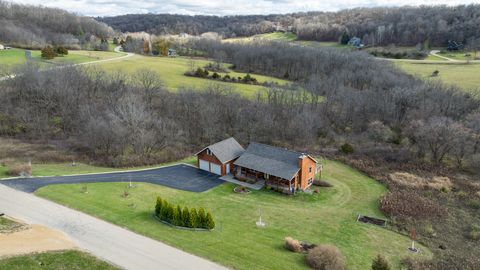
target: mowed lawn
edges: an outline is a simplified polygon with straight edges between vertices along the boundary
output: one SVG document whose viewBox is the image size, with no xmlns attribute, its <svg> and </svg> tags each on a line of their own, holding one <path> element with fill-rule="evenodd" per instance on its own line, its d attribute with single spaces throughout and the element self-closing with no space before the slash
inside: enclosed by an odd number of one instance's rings
<svg viewBox="0 0 480 270">
<path fill-rule="evenodd" d="M 265 91 L 265 87 L 258 85 L 251 85 L 239 83 L 233 83 L 217 81 L 202 78 L 190 77 L 183 75 L 186 71 L 190 70 L 193 62 L 194 68 L 203 67 L 212 61 L 204 59 L 192 59 L 185 57 L 152 57 L 137 55 L 117 61 L 102 63 L 99 65 L 109 71 L 120 71 L 129 74 L 133 74 L 142 69 L 150 69 L 158 73 L 159 78 L 163 81 L 168 90 L 174 92 L 181 88 L 187 88 L 204 89 L 210 85 L 217 84 L 224 86 L 246 97 L 255 97 L 259 91 Z M 254 74 L 250 75 L 257 79 L 259 83 L 268 82 L 276 82 L 284 85 L 287 81 L 271 77 Z M 246 73 L 241 73 L 230 71 L 228 75 L 237 77 L 246 75 Z"/>
<path fill-rule="evenodd" d="M 119 54 L 120 53 L 97 51 L 76 51 L 70 50 L 68 55 L 55 58 L 51 60 L 46 60 L 41 58 L 41 52 L 38 50 L 30 50 L 34 62 L 46 67 L 58 64 L 74 64 L 88 62 L 113 58 L 118 57 L 124 55 L 123 53 Z M 22 49 L 13 48 L 9 50 L 0 50 L 0 62 L 2 66 L 4 65 L 8 68 L 12 68 L 15 66 L 24 64 L 28 61 L 25 55 L 25 51 L 26 50 Z"/>
<path fill-rule="evenodd" d="M 410 244 L 408 237 L 371 225 L 356 223 L 358 213 L 379 217 L 383 217 L 379 209 L 379 198 L 386 192 L 386 188 L 374 180 L 341 163 L 330 161 L 324 161 L 324 176 L 334 187 L 321 189 L 320 193 L 311 195 L 286 196 L 272 191 L 255 191 L 250 194 L 237 194 L 233 192 L 234 184 L 224 184 L 203 193 L 192 193 L 144 183 L 136 183 L 134 188 L 129 189 L 129 198 L 121 197 L 127 187 L 125 183 L 104 183 L 88 184 L 88 194 L 82 193 L 82 185 L 73 184 L 48 186 L 38 190 L 35 194 L 98 217 L 118 225 L 235 269 L 306 269 L 303 254 L 296 254 L 285 250 L 283 246 L 284 238 L 287 236 L 317 244 L 333 244 L 339 247 L 347 259 L 349 269 L 369 269 L 373 258 L 378 254 L 384 254 L 399 269 L 399 259 L 405 256 L 419 256 L 430 257 L 431 253 L 424 247 L 421 254 L 411 255 L 407 249 Z M 157 195 L 173 203 L 189 207 L 204 207 L 212 213 L 217 225 L 213 232 L 197 232 L 175 229 L 156 221 L 152 216 Z M 256 228 L 255 223 L 261 215 L 267 226 L 262 229 Z"/>
<path fill-rule="evenodd" d="M 69 250 L 71 251 L 49 252 L 24 255 L 0 259 L 0 269 L 5 270 L 40 270 L 44 269 L 53 270 L 58 270 L 62 269 L 75 270 L 93 269 L 98 270 L 116 270 L 117 268 L 90 255 L 81 251 Z"/>
<path fill-rule="evenodd" d="M 147 169 L 174 164 L 172 163 L 167 163 L 155 165 L 138 167 L 126 168 L 116 168 L 97 166 L 87 164 L 83 163 L 76 163 L 74 167 L 71 163 L 38 163 L 40 164 L 32 163 L 32 176 L 60 176 L 80 174 L 100 173 L 109 172 L 131 170 Z M 5 178 L 12 177 L 8 173 L 8 167 L 0 165 L 0 179 Z M 179 161 L 173 163 L 184 163 L 194 165 L 196 164 L 196 157 L 192 156 Z"/>
<path fill-rule="evenodd" d="M 427 64 L 407 62 L 396 62 L 396 65 L 404 71 L 421 79 L 435 81 L 441 81 L 448 85 L 454 85 L 459 87 L 467 92 L 480 95 L 480 64 L 459 64 L 449 63 Z M 436 70 L 440 71 L 437 77 L 431 77 L 431 74 Z"/>
</svg>

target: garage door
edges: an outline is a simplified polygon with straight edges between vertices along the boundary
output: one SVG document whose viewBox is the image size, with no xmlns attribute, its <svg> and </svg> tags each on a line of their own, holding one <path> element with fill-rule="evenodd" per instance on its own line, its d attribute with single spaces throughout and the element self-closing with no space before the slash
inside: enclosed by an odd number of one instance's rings
<svg viewBox="0 0 480 270">
<path fill-rule="evenodd" d="M 210 163 L 210 168 L 212 173 L 214 173 L 218 175 L 221 175 L 221 166 L 213 163 Z"/>
<path fill-rule="evenodd" d="M 199 160 L 199 165 L 200 169 L 207 171 L 209 171 L 209 162 L 204 160 L 199 159 L 201 160 Z"/>
</svg>

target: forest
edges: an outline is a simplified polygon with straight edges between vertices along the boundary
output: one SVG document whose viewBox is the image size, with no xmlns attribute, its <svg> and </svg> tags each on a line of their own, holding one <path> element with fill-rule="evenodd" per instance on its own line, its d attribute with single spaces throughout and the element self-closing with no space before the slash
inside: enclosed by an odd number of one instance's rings
<svg viewBox="0 0 480 270">
<path fill-rule="evenodd" d="M 480 36 L 480 5 L 440 6 L 359 8 L 344 10 L 336 12 L 319 12 L 297 13 L 282 15 L 273 15 L 229 16 L 222 17 L 214 16 L 196 16 L 161 14 L 133 14 L 110 17 L 97 18 L 97 20 L 105 22 L 117 30 L 124 32 L 136 32 L 143 31 L 156 35 L 185 33 L 193 35 L 199 35 L 206 32 L 216 32 L 225 38 L 244 36 L 249 36 L 277 31 L 290 31 L 296 34 L 300 40 L 328 41 L 338 41 L 344 32 L 352 36 L 360 37 L 366 45 L 374 46 L 394 44 L 398 46 L 414 46 L 418 44 L 427 42 L 429 46 L 446 46 L 448 40 L 454 40 L 460 42 L 467 42 L 470 38 Z"/>
<path fill-rule="evenodd" d="M 89 17 L 81 16 L 59 9 L 38 6 L 17 4 L 9 2 L 0 1 L 0 42 L 9 46 L 33 49 L 40 49 L 48 45 L 61 45 L 71 49 L 87 48 L 92 43 L 96 43 L 98 39 L 106 38 L 112 36 L 114 32 L 110 27 Z"/>
</svg>

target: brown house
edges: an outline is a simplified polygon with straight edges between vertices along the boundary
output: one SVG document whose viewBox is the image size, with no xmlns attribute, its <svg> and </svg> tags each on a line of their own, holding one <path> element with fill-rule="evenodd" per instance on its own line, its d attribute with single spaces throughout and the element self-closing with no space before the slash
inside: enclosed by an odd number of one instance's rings
<svg viewBox="0 0 480 270">
<path fill-rule="evenodd" d="M 250 183 L 264 182 L 267 187 L 286 193 L 292 193 L 298 190 L 305 190 L 312 184 L 316 174 L 321 170 L 320 164 L 312 157 L 303 153 L 258 143 L 252 142 L 245 151 L 233 137 L 207 147 L 197 154 L 198 158 L 199 168 L 222 175 L 231 173 L 238 180 Z"/>
</svg>

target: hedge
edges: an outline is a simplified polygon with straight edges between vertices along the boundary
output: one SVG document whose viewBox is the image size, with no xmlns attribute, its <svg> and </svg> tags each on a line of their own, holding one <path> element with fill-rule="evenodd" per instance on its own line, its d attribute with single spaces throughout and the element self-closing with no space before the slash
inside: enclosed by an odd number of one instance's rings
<svg viewBox="0 0 480 270">
<path fill-rule="evenodd" d="M 193 228 L 201 228 L 211 230 L 215 228 L 215 223 L 212 216 L 210 212 L 206 212 L 204 208 L 199 208 L 198 212 L 194 207 L 190 209 L 184 206 L 183 211 L 180 205 L 174 205 L 163 199 L 159 197 L 157 197 L 155 208 L 155 216 L 161 220 L 176 226 L 182 227 Z"/>
</svg>

